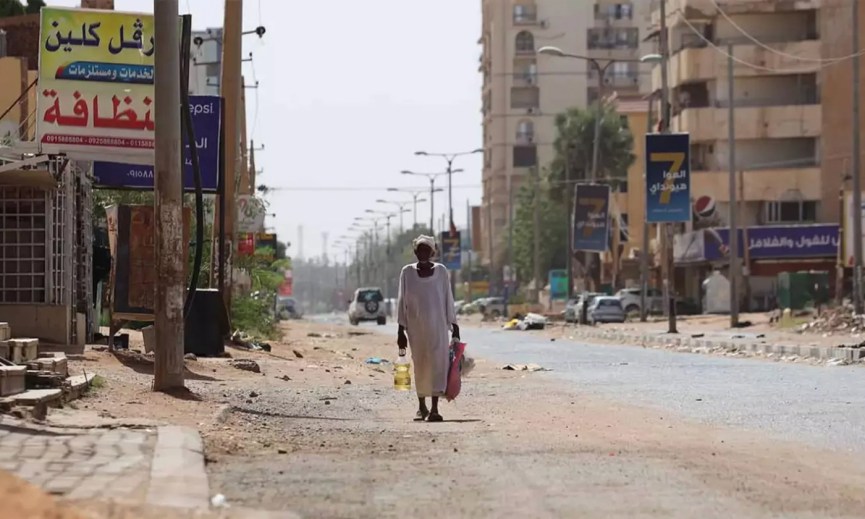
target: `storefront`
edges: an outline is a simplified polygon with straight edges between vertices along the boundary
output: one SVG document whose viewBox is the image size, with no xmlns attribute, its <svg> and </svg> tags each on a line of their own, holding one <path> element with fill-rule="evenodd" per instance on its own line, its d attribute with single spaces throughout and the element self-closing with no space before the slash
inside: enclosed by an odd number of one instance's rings
<svg viewBox="0 0 865 519">
<path fill-rule="evenodd" d="M 829 271 L 830 287 L 834 290 L 835 269 L 838 259 L 840 237 L 838 224 L 818 224 L 812 225 L 778 226 L 756 226 L 738 231 L 738 256 L 742 261 L 742 290 L 744 307 L 757 312 L 774 308 L 778 274 L 785 272 L 814 271 Z M 727 275 L 730 250 L 730 232 L 728 228 L 711 228 L 684 233 L 674 237 L 674 258 L 677 269 L 677 291 L 686 297 L 702 301 L 701 282 L 715 269 Z"/>
</svg>

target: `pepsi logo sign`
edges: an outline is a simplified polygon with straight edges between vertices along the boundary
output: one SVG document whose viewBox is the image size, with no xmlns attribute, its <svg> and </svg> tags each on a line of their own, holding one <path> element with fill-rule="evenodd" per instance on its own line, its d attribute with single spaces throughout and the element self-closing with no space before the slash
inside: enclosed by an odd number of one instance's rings
<svg viewBox="0 0 865 519">
<path fill-rule="evenodd" d="M 694 212 L 697 217 L 701 219 L 706 219 L 714 217 L 716 212 L 716 203 L 713 197 L 706 195 L 698 198 L 694 203 Z"/>
</svg>

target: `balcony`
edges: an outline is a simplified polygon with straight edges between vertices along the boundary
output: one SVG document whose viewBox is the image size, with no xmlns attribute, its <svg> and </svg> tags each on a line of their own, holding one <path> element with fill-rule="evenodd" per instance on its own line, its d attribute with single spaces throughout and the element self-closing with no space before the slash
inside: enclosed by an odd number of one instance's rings
<svg viewBox="0 0 865 519">
<path fill-rule="evenodd" d="M 669 66 L 669 86 L 673 88 L 683 84 L 725 78 L 727 74 L 727 58 L 715 49 L 705 47 L 703 48 L 685 48 L 671 56 Z M 771 70 L 765 70 L 734 63 L 734 77 L 744 77 L 817 73 L 820 69 L 820 62 L 804 61 L 788 58 L 751 44 L 751 45 L 734 45 L 734 55 L 742 60 Z M 807 40 L 772 45 L 776 50 L 802 58 L 815 59 L 821 58 L 820 40 Z M 660 77 L 660 67 L 653 67 L 652 74 L 653 89 L 659 89 L 661 84 Z"/>
<path fill-rule="evenodd" d="M 671 27 L 678 23 L 682 23 L 679 13 L 684 13 L 689 20 L 704 20 L 708 18 L 712 18 L 717 15 L 716 2 L 728 15 L 747 13 L 768 13 L 788 11 L 802 11 L 818 9 L 823 5 L 823 0 L 798 0 L 790 2 L 755 0 L 699 0 L 666 0 L 666 8 L 668 23 Z M 652 8 L 651 23 L 653 27 L 658 27 L 660 20 L 659 1 L 652 1 Z"/>
<path fill-rule="evenodd" d="M 804 200 L 821 200 L 821 167 L 813 167 L 746 170 L 743 176 L 744 186 L 742 190 L 745 201 L 755 201 L 780 200 L 789 190 L 799 190 Z M 729 202 L 729 171 L 695 171 L 691 177 L 692 182 L 691 193 L 694 198 L 710 194 L 717 202 Z"/>
<path fill-rule="evenodd" d="M 776 106 L 745 106 L 738 104 L 734 112 L 735 122 L 735 135 L 737 140 L 756 139 L 768 139 L 810 137 L 820 137 L 822 129 L 822 107 L 818 104 L 811 104 Z M 720 107 L 706 107 L 704 108 L 688 108 L 672 119 L 672 127 L 677 131 L 690 133 L 692 142 L 728 140 L 728 110 Z"/>
</svg>

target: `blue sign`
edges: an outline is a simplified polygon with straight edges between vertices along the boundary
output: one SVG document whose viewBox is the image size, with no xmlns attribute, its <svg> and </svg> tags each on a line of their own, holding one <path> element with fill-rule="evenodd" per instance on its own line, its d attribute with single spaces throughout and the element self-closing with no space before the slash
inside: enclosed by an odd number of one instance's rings
<svg viewBox="0 0 865 519">
<path fill-rule="evenodd" d="M 441 245 L 441 261 L 449 271 L 456 271 L 461 269 L 461 234 L 459 231 L 453 233 L 446 231 L 441 233 L 440 241 Z"/>
<path fill-rule="evenodd" d="M 748 251 L 751 259 L 770 259 L 824 257 L 837 257 L 840 240 L 838 224 L 826 224 L 824 225 L 768 226 L 748 227 L 747 232 Z M 728 228 L 704 229 L 704 258 L 708 261 L 717 261 L 729 256 L 729 248 L 730 232 Z M 738 233 L 739 237 L 739 257 L 744 257 L 744 231 L 740 229 Z"/>
<path fill-rule="evenodd" d="M 646 221 L 650 223 L 691 222 L 690 177 L 689 148 L 690 144 L 689 133 L 678 134 L 646 134 Z"/>
<path fill-rule="evenodd" d="M 577 184 L 576 191 L 574 213 L 573 242 L 574 250 L 602 252 L 606 251 L 608 247 L 609 230 L 610 186 L 598 184 Z"/>
<path fill-rule="evenodd" d="M 216 192 L 218 187 L 220 156 L 220 131 L 222 102 L 219 96 L 190 96 L 190 105 L 202 179 L 202 187 L 205 192 Z M 154 167 L 150 165 L 141 165 L 111 162 L 94 162 L 95 186 L 103 188 L 126 188 L 152 190 L 154 185 Z M 195 191 L 194 173 L 188 145 L 184 134 L 184 172 L 183 185 L 185 191 Z"/>
<path fill-rule="evenodd" d="M 550 295 L 553 300 L 561 300 L 566 299 L 568 294 L 567 271 L 563 269 L 556 269 L 554 270 L 550 270 L 548 274 L 550 289 Z"/>
</svg>

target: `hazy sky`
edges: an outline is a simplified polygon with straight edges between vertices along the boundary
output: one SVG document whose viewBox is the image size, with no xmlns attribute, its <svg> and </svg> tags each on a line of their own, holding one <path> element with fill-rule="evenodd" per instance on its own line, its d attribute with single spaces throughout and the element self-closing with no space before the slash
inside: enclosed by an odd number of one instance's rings
<svg viewBox="0 0 865 519">
<path fill-rule="evenodd" d="M 265 169 L 258 182 L 273 187 L 316 188 L 429 186 L 425 179 L 400 176 L 401 169 L 429 172 L 445 170 L 444 159 L 414 157 L 415 150 L 450 152 L 471 150 L 482 146 L 480 103 L 481 75 L 477 72 L 481 18 L 479 0 L 377 0 L 365 3 L 355 0 L 244 0 L 244 30 L 250 30 L 261 24 L 268 30 L 263 40 L 245 36 L 244 52 L 253 52 L 255 78 L 260 81 L 260 89 L 248 91 L 248 128 L 256 142 L 266 145 L 266 150 L 256 154 L 257 167 Z M 304 226 L 304 255 L 308 257 L 322 253 L 322 233 L 329 232 L 331 244 L 368 208 L 388 209 L 375 203 L 376 199 L 402 197 L 394 193 L 359 189 L 355 191 L 279 191 L 267 196 L 277 217 L 269 220 L 282 240 L 292 241 L 291 253 L 297 255 L 297 226 Z M 482 159 L 480 155 L 457 159 L 465 172 L 454 176 L 454 206 L 457 225 L 464 225 L 466 200 L 479 205 Z M 194 29 L 223 26 L 223 0 L 179 0 L 181 13 L 192 12 Z M 115 0 L 116 10 L 152 13 L 153 0 Z M 446 192 L 436 196 L 436 219 L 447 210 Z M 47 5 L 76 6 L 81 0 L 47 0 Z M 419 221 L 429 221 L 429 205 L 419 206 Z M 251 84 L 253 66 L 245 62 L 244 73 Z M 406 214 L 406 224 L 411 224 L 412 214 Z"/>
</svg>

